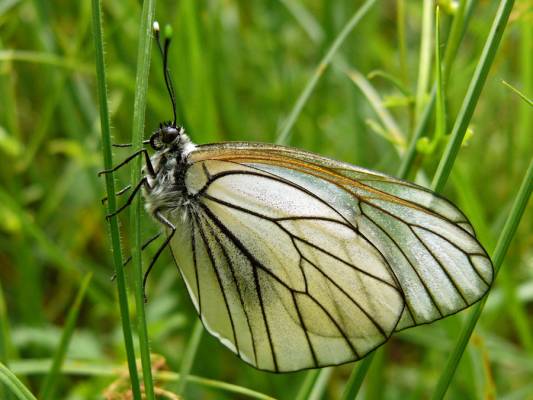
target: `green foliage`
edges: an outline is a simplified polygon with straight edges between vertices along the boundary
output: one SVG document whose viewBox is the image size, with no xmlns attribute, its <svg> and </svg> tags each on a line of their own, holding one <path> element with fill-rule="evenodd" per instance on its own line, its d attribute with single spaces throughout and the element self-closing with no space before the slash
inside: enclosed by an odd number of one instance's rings
<svg viewBox="0 0 533 400">
<path fill-rule="evenodd" d="M 498 45 L 485 50 L 492 26 L 499 2 L 440 1 L 439 32 L 435 32 L 434 2 L 320 0 L 267 2 L 186 0 L 157 3 L 154 18 L 173 27 L 169 64 L 178 98 L 178 117 L 197 144 L 224 140 L 285 141 L 294 146 L 366 167 L 413 179 L 428 187 L 438 168 L 436 187 L 459 206 L 472 221 L 483 244 L 503 265 L 485 305 L 435 323 L 398 333 L 376 355 L 359 363 L 316 371 L 274 375 L 252 369 L 203 332 L 170 254 L 164 254 L 150 274 L 147 305 L 142 305 L 138 249 L 159 227 L 136 206 L 133 220 L 124 213 L 108 228 L 104 215 L 121 205 L 125 198 L 112 195 L 140 174 L 139 164 L 131 174 L 127 168 L 105 182 L 96 172 L 127 157 L 129 149 L 115 149 L 111 159 L 110 139 L 118 143 L 140 143 L 161 121 L 172 118 L 159 55 L 152 51 L 148 82 L 150 2 L 133 1 L 103 1 L 100 18 L 94 19 L 93 8 L 100 2 L 34 2 L 4 1 L 0 9 L 0 399 L 32 398 L 30 393 L 54 393 L 62 399 L 140 396 L 150 357 L 155 397 L 165 399 L 180 391 L 185 398 L 352 398 L 415 399 L 448 394 L 448 398 L 528 398 L 533 370 L 533 329 L 530 312 L 533 301 L 533 219 L 525 197 L 519 199 L 525 213 L 506 223 L 532 155 L 533 129 L 530 100 L 533 96 L 532 27 L 528 0 L 517 0 Z M 73 301 L 89 271 L 93 274 L 83 302 Z M 467 331 L 474 333 L 466 349 L 457 350 L 456 342 L 468 340 Z M 144 269 L 157 248 L 142 252 Z M 133 252 L 133 264 L 122 270 L 120 263 Z M 453 368 L 445 366 L 450 355 L 461 360 Z M 135 370 L 135 351 L 140 378 L 129 378 Z M 444 127 L 456 132 L 452 145 Z M 509 224 L 518 229 L 511 241 Z M 494 252 L 502 230 L 506 236 Z M 99 202 L 109 192 L 108 206 Z M 102 28 L 103 49 L 97 38 Z"/>
</svg>

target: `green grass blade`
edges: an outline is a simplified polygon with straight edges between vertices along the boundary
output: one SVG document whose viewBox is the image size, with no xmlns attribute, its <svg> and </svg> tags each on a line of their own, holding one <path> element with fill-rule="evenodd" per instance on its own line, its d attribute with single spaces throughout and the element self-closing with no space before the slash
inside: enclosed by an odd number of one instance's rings
<svg viewBox="0 0 533 400">
<path fill-rule="evenodd" d="M 533 58 L 531 55 L 531 50 L 533 47 L 533 25 L 530 18 L 522 18 L 520 29 L 521 36 L 520 47 L 520 72 L 519 79 L 521 83 L 522 91 L 529 96 L 533 96 Z M 533 146 L 533 135 L 531 134 L 533 125 L 533 114 L 530 107 L 525 102 L 520 103 L 519 124 L 519 139 L 517 142 L 517 147 L 524 150 L 523 154 L 527 154 Z"/>
<path fill-rule="evenodd" d="M 7 313 L 3 288 L 0 281 L 0 362 L 4 363 L 8 366 L 8 360 L 12 355 L 12 342 L 9 325 L 9 319 Z M 4 390 L 4 386 L 0 385 L 0 398 L 11 399 L 11 394 Z"/>
<path fill-rule="evenodd" d="M 405 136 L 391 114 L 384 105 L 377 91 L 365 77 L 358 71 L 352 68 L 345 68 L 345 72 L 355 85 L 359 88 L 370 104 L 381 122 L 385 128 L 386 135 L 386 139 L 395 145 L 399 153 L 402 154 L 405 148 Z"/>
<path fill-rule="evenodd" d="M 120 313 L 125 347 L 133 396 L 134 400 L 141 400 L 140 386 L 137 371 L 127 296 L 127 292 L 123 265 L 118 222 L 116 218 L 111 218 L 110 223 L 110 231 L 113 259 L 115 270 Z M 110 169 L 113 163 L 112 159 L 110 125 L 107 97 L 107 89 L 106 72 L 104 59 L 101 8 L 101 2 L 97 0 L 92 0 L 93 20 L 93 34 L 95 45 L 95 60 L 97 76 L 97 87 L 99 103 L 102 144 L 102 150 L 105 169 Z M 108 201 L 108 214 L 116 211 L 116 199 L 113 175 L 107 174 L 105 178 Z"/>
<path fill-rule="evenodd" d="M 396 14 L 397 26 L 398 46 L 399 50 L 399 60 L 402 83 L 405 85 L 409 82 L 409 76 L 407 59 L 406 22 L 406 0 L 397 0 L 396 3 L 397 10 Z"/>
<path fill-rule="evenodd" d="M 435 143 L 438 143 L 442 137 L 443 138 L 447 131 L 446 122 L 446 115 L 445 86 L 442 74 L 442 70 L 440 48 L 440 9 L 437 5 L 435 13 L 435 42 L 434 46 L 435 52 L 436 90 L 436 114 Z"/>
<path fill-rule="evenodd" d="M 337 36 L 316 68 L 303 91 L 297 100 L 294 106 L 282 127 L 282 128 L 275 143 L 282 144 L 286 144 L 289 140 L 289 135 L 292 128 L 303 108 L 317 84 L 319 80 L 330 64 L 334 56 L 346 38 L 353 29 L 367 13 L 371 8 L 375 4 L 376 0 L 367 0 L 349 20 Z"/>
<path fill-rule="evenodd" d="M 345 386 L 341 399 L 344 400 L 348 400 L 355 399 L 361 387 L 365 377 L 373 361 L 374 355 L 375 357 L 375 352 L 373 352 L 357 364 L 357 366 L 353 368 L 352 372 Z"/>
<path fill-rule="evenodd" d="M 319 373 L 312 387 L 312 389 L 308 396 L 308 400 L 319 400 L 322 398 L 327 386 L 333 372 L 333 368 L 329 367 L 330 368 L 322 368 Z"/>
<path fill-rule="evenodd" d="M 507 82 L 506 81 L 502 81 L 502 83 L 510 89 L 520 97 L 525 103 L 531 107 L 533 106 L 533 100 L 513 86 Z"/>
<path fill-rule="evenodd" d="M 421 153 L 432 154 L 437 148 L 447 131 L 446 120 L 445 86 L 442 71 L 440 45 L 440 7 L 437 5 L 435 12 L 435 41 L 434 45 L 435 53 L 435 85 L 436 91 L 435 100 L 436 104 L 435 111 L 435 132 L 433 138 L 423 137 L 417 142 L 417 148 Z"/>
<path fill-rule="evenodd" d="M 136 196 L 130 207 L 130 228 L 132 248 L 132 266 L 134 273 L 135 296 L 137 323 L 145 395 L 148 400 L 154 400 L 155 396 L 152 375 L 148 333 L 145 315 L 145 302 L 143 288 L 143 277 L 141 251 L 142 244 L 141 233 L 141 205 L 140 196 Z M 137 66 L 132 131 L 132 139 L 133 151 L 141 149 L 144 131 L 145 113 L 152 40 L 152 26 L 154 18 L 155 6 L 155 0 L 147 0 L 143 2 L 138 41 Z M 142 161 L 141 156 L 132 161 L 131 178 L 132 185 L 136 185 L 141 178 L 141 171 Z"/>
<path fill-rule="evenodd" d="M 86 290 L 92 278 L 92 274 L 90 271 L 83 279 L 75 299 L 70 308 L 63 331 L 58 348 L 54 355 L 52 364 L 49 372 L 45 378 L 38 398 L 44 400 L 53 399 L 61 367 L 64 361 L 67 350 L 75 328 L 82 302 L 85 296 Z"/>
<path fill-rule="evenodd" d="M 295 400 L 307 400 L 310 392 L 311 392 L 318 378 L 320 372 L 319 368 L 314 370 L 307 372 L 304 378 L 303 382 L 300 386 L 298 393 Z"/>
<path fill-rule="evenodd" d="M 462 0 L 454 17 L 449 37 L 446 44 L 443 66 L 444 74 L 444 80 L 447 80 L 457 53 L 460 44 L 464 36 L 464 32 L 468 27 L 471 11 L 477 1 Z M 410 172 L 416 156 L 417 144 L 420 138 L 426 133 L 435 104 L 436 96 L 436 85 L 434 85 L 429 99 L 417 123 L 407 150 L 403 158 L 397 175 L 405 180 Z"/>
<path fill-rule="evenodd" d="M 498 241 L 492 258 L 495 270 L 495 274 L 497 274 L 502 264 L 504 258 L 526 208 L 533 189 L 533 159 L 531 159 L 529 166 L 505 224 Z M 487 296 L 482 301 L 476 304 L 464 326 L 445 367 L 444 371 L 440 377 L 432 397 L 435 400 L 443 398 L 451 382 L 455 372 L 464 353 L 467 345 L 485 304 Z"/>
<path fill-rule="evenodd" d="M 12 393 L 16 395 L 20 400 L 36 400 L 36 398 L 9 369 L 0 361 L 0 380 L 6 387 L 10 389 Z"/>
<path fill-rule="evenodd" d="M 181 363 L 180 374 L 180 378 L 177 389 L 176 393 L 181 397 L 185 392 L 187 382 L 187 378 L 189 375 L 193 365 L 197 350 L 198 350 L 204 328 L 202 323 L 199 318 L 195 323 L 191 336 L 187 344 L 186 350 Z"/>
<path fill-rule="evenodd" d="M 430 75 L 432 48 L 431 47 L 433 23 L 433 0 L 423 0 L 422 21 L 422 28 L 420 46 L 419 64 L 416 95 L 415 100 L 415 120 L 417 120 L 422 112 L 427 101 Z"/>
<path fill-rule="evenodd" d="M 452 130 L 451 137 L 445 151 L 444 156 L 438 166 L 431 186 L 435 191 L 440 192 L 443 188 L 446 181 L 451 171 L 453 163 L 456 157 L 469 124 L 489 71 L 493 61 L 514 3 L 514 0 L 505 0 L 501 2 L 484 47 L 466 95 Z"/>
<path fill-rule="evenodd" d="M 79 377 L 98 377 L 115 378 L 123 375 L 123 365 L 114 364 L 83 360 L 65 360 L 60 371 L 64 374 Z M 268 400 L 273 400 L 273 398 L 263 393 L 241 386 L 225 382 L 219 380 L 209 379 L 194 375 L 188 375 L 185 379 L 190 383 L 197 387 L 203 387 L 259 399 Z M 13 361 L 13 365 L 10 370 L 21 375 L 38 375 L 45 374 L 50 368 L 53 361 L 49 359 L 25 359 Z M 161 382 L 179 382 L 180 378 L 180 374 L 170 371 L 156 371 L 154 377 Z"/>
</svg>

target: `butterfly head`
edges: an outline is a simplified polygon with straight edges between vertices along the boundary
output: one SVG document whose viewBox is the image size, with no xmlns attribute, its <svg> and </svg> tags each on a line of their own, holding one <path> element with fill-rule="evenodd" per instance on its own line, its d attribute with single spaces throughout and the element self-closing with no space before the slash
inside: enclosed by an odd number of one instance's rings
<svg viewBox="0 0 533 400">
<path fill-rule="evenodd" d="M 184 128 L 171 122 L 166 122 L 160 124 L 159 128 L 152 134 L 149 141 L 150 145 L 155 151 L 159 151 L 167 149 L 171 150 L 174 149 L 179 149 L 183 143 L 189 139 L 186 137 Z"/>
</svg>

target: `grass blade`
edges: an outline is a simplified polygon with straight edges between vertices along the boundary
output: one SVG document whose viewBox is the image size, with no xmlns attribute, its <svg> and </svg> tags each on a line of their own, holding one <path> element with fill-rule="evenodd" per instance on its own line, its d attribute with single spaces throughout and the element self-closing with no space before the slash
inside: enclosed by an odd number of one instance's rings
<svg viewBox="0 0 533 400">
<path fill-rule="evenodd" d="M 386 136 L 387 140 L 394 144 L 400 155 L 403 153 L 406 144 L 405 137 L 400 128 L 390 113 L 384 105 L 378 93 L 366 78 L 358 71 L 352 68 L 343 69 L 347 75 L 363 94 L 366 98 L 385 128 Z"/>
<path fill-rule="evenodd" d="M 416 95 L 415 100 L 415 119 L 417 120 L 422 112 L 427 101 L 427 92 L 430 78 L 431 58 L 432 53 L 431 48 L 432 30 L 433 0 L 423 0 L 422 21 L 422 27 L 420 47 L 419 66 Z"/>
<path fill-rule="evenodd" d="M 148 334 L 144 308 L 145 302 L 143 288 L 143 278 L 141 252 L 142 243 L 141 236 L 141 206 L 140 197 L 136 196 L 130 207 L 130 228 L 132 248 L 132 267 L 134 272 L 135 294 L 137 325 L 145 394 L 147 400 L 155 400 L 154 387 L 151 369 L 151 363 Z M 137 66 L 132 131 L 132 141 L 133 151 L 140 149 L 142 145 L 149 71 L 152 40 L 152 25 L 154 17 L 155 7 L 155 0 L 147 0 L 143 3 L 138 40 Z M 142 158 L 138 157 L 132 162 L 131 177 L 131 184 L 137 184 L 141 177 Z"/>
<path fill-rule="evenodd" d="M 126 285 L 122 259 L 118 221 L 113 217 L 110 221 L 110 231 L 113 259 L 115 270 L 123 335 L 133 396 L 134 400 L 141 400 L 140 386 L 137 371 L 130 319 Z M 97 88 L 99 101 L 102 142 L 102 150 L 105 169 L 110 169 L 113 163 L 112 159 L 110 126 L 110 122 L 107 98 L 107 89 L 106 72 L 104 59 L 101 8 L 101 2 L 97 0 L 92 0 L 93 28 L 93 35 L 95 43 L 95 60 L 97 76 Z M 105 178 L 108 201 L 108 214 L 116 211 L 116 197 L 113 176 L 108 173 Z"/>
<path fill-rule="evenodd" d="M 69 311 L 58 348 L 54 355 L 51 367 L 45 379 L 38 397 L 43 400 L 53 399 L 61 367 L 64 361 L 67 350 L 75 328 L 82 302 L 85 296 L 86 290 L 92 278 L 92 274 L 90 271 L 83 279 L 75 299 Z"/>
<path fill-rule="evenodd" d="M 33 395 L 7 367 L 0 361 L 0 380 L 4 385 L 10 389 L 12 393 L 16 395 L 19 399 L 24 400 L 37 400 Z"/>
<path fill-rule="evenodd" d="M 495 270 L 495 274 L 497 274 L 503 262 L 504 258 L 524 212 L 533 189 L 533 159 L 532 159 L 513 205 L 498 241 L 493 257 L 493 262 Z M 483 300 L 475 305 L 467 321 L 464 326 L 445 367 L 444 371 L 440 377 L 432 398 L 435 400 L 443 398 L 450 384 L 471 336 L 477 322 L 485 305 L 487 296 Z"/>
<path fill-rule="evenodd" d="M 355 399 L 361 387 L 365 377 L 372 363 L 375 353 L 373 352 L 365 358 L 354 367 L 350 376 L 345 386 L 341 399 L 346 400 Z"/>
<path fill-rule="evenodd" d="M 190 338 L 187 344 L 186 350 L 181 363 L 180 374 L 180 378 L 177 389 L 176 393 L 181 397 L 185 391 L 188 377 L 192 368 L 193 364 L 201 339 L 204 328 L 200 319 L 197 319 Z"/>
<path fill-rule="evenodd" d="M 312 389 L 307 398 L 309 400 L 320 400 L 323 396 L 323 394 L 327 387 L 327 384 L 333 372 L 333 368 L 324 368 L 320 370 L 319 369 L 319 373 L 312 387 Z"/>
<path fill-rule="evenodd" d="M 337 36 L 320 62 L 306 86 L 297 100 L 291 112 L 285 121 L 276 141 L 279 144 L 286 144 L 289 140 L 289 134 L 293 126 L 319 80 L 330 64 L 334 56 L 348 35 L 353 29 L 367 13 L 377 0 L 367 0 L 349 20 Z"/>
<path fill-rule="evenodd" d="M 431 186 L 435 191 L 440 192 L 443 188 L 446 181 L 450 173 L 454 161 L 456 157 L 469 124 L 489 71 L 493 61 L 514 3 L 514 0 L 505 0 L 501 2 L 487 39 L 466 95 L 452 130 L 451 137 L 445 151 L 444 156 L 438 166 Z"/>
<path fill-rule="evenodd" d="M 444 73 L 444 80 L 447 80 L 457 53 L 459 47 L 469 23 L 471 12 L 477 0 L 462 0 L 456 13 L 453 20 L 449 38 L 446 45 L 443 67 Z M 402 160 L 398 173 L 399 177 L 406 179 L 410 172 L 416 156 L 417 144 L 419 140 L 427 130 L 435 103 L 436 97 L 436 85 L 434 85 L 429 99 L 417 123 L 408 148 Z"/>
<path fill-rule="evenodd" d="M 0 281 L 0 362 L 8 364 L 8 359 L 13 356 L 12 353 L 12 342 L 6 305 L 5 302 L 4 292 Z M 0 398 L 12 399 L 11 395 L 5 390 L 4 386 L 0 385 Z"/>
<path fill-rule="evenodd" d="M 61 367 L 62 374 L 80 377 L 108 377 L 115 378 L 123 375 L 123 365 L 114 364 L 82 360 L 66 360 Z M 273 400 L 273 398 L 263 393 L 244 387 L 218 380 L 210 379 L 194 375 L 188 375 L 185 379 L 190 383 L 197 387 L 202 387 L 215 389 L 219 391 L 227 392 L 258 399 L 269 400 Z M 24 359 L 24 360 L 14 360 L 11 370 L 18 374 L 25 375 L 36 375 L 45 374 L 51 367 L 52 360 L 48 359 Z M 155 378 L 162 382 L 178 382 L 180 379 L 180 374 L 170 371 L 155 371 Z"/>
<path fill-rule="evenodd" d="M 295 400 L 307 400 L 309 394 L 312 390 L 314 385 L 319 377 L 320 369 L 310 370 L 310 371 L 306 373 L 304 380 L 300 387 L 297 395 Z"/>
</svg>

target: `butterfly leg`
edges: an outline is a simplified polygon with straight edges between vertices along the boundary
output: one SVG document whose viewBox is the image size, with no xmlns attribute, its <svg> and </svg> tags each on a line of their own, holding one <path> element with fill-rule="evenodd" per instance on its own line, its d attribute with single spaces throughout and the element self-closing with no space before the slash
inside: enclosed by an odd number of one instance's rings
<svg viewBox="0 0 533 400">
<path fill-rule="evenodd" d="M 175 234 L 176 228 L 159 210 L 155 210 L 154 215 L 162 224 L 168 227 L 171 231 L 152 259 L 149 266 L 146 271 L 143 278 L 143 288 L 144 298 L 147 302 L 146 289 L 146 284 L 148 276 L 152 269 L 156 261 L 162 252 L 168 245 L 174 234 Z"/>
<path fill-rule="evenodd" d="M 122 148 L 127 148 L 132 147 L 132 144 L 130 143 L 116 143 L 112 144 L 113 147 Z"/>
<path fill-rule="evenodd" d="M 130 205 L 136 195 L 142 186 L 146 186 L 144 187 L 148 190 L 151 190 L 151 188 L 148 184 L 148 182 L 147 177 L 143 177 L 135 187 L 130 195 L 124 204 L 114 212 L 107 215 L 106 214 L 106 219 L 108 220 L 112 217 L 120 213 L 121 212 Z"/>
<path fill-rule="evenodd" d="M 141 250 L 142 251 L 144 251 L 150 244 L 161 236 L 162 232 L 160 232 L 158 233 L 149 239 L 142 245 Z M 132 260 L 132 256 L 131 255 L 123 262 L 123 266 L 126 266 Z M 112 281 L 115 280 L 116 276 L 116 274 L 113 274 L 111 278 Z"/>
<path fill-rule="evenodd" d="M 110 169 L 104 170 L 98 172 L 98 176 L 116 171 L 128 163 L 135 158 L 140 155 L 144 155 L 146 163 L 147 170 L 151 177 L 155 177 L 156 173 L 151 162 L 149 155 L 146 149 L 142 148 L 131 155 L 114 167 Z"/>
<path fill-rule="evenodd" d="M 116 192 L 116 196 L 119 196 L 123 194 L 129 190 L 130 188 L 131 190 L 131 185 L 127 185 L 127 186 L 120 190 L 121 191 Z M 100 200 L 103 205 L 108 200 L 108 196 L 106 196 Z"/>
<path fill-rule="evenodd" d="M 130 143 L 116 143 L 111 145 L 114 147 L 121 148 L 128 148 L 134 146 Z M 145 144 L 149 144 L 149 140 L 145 140 L 141 143 Z"/>
</svg>

